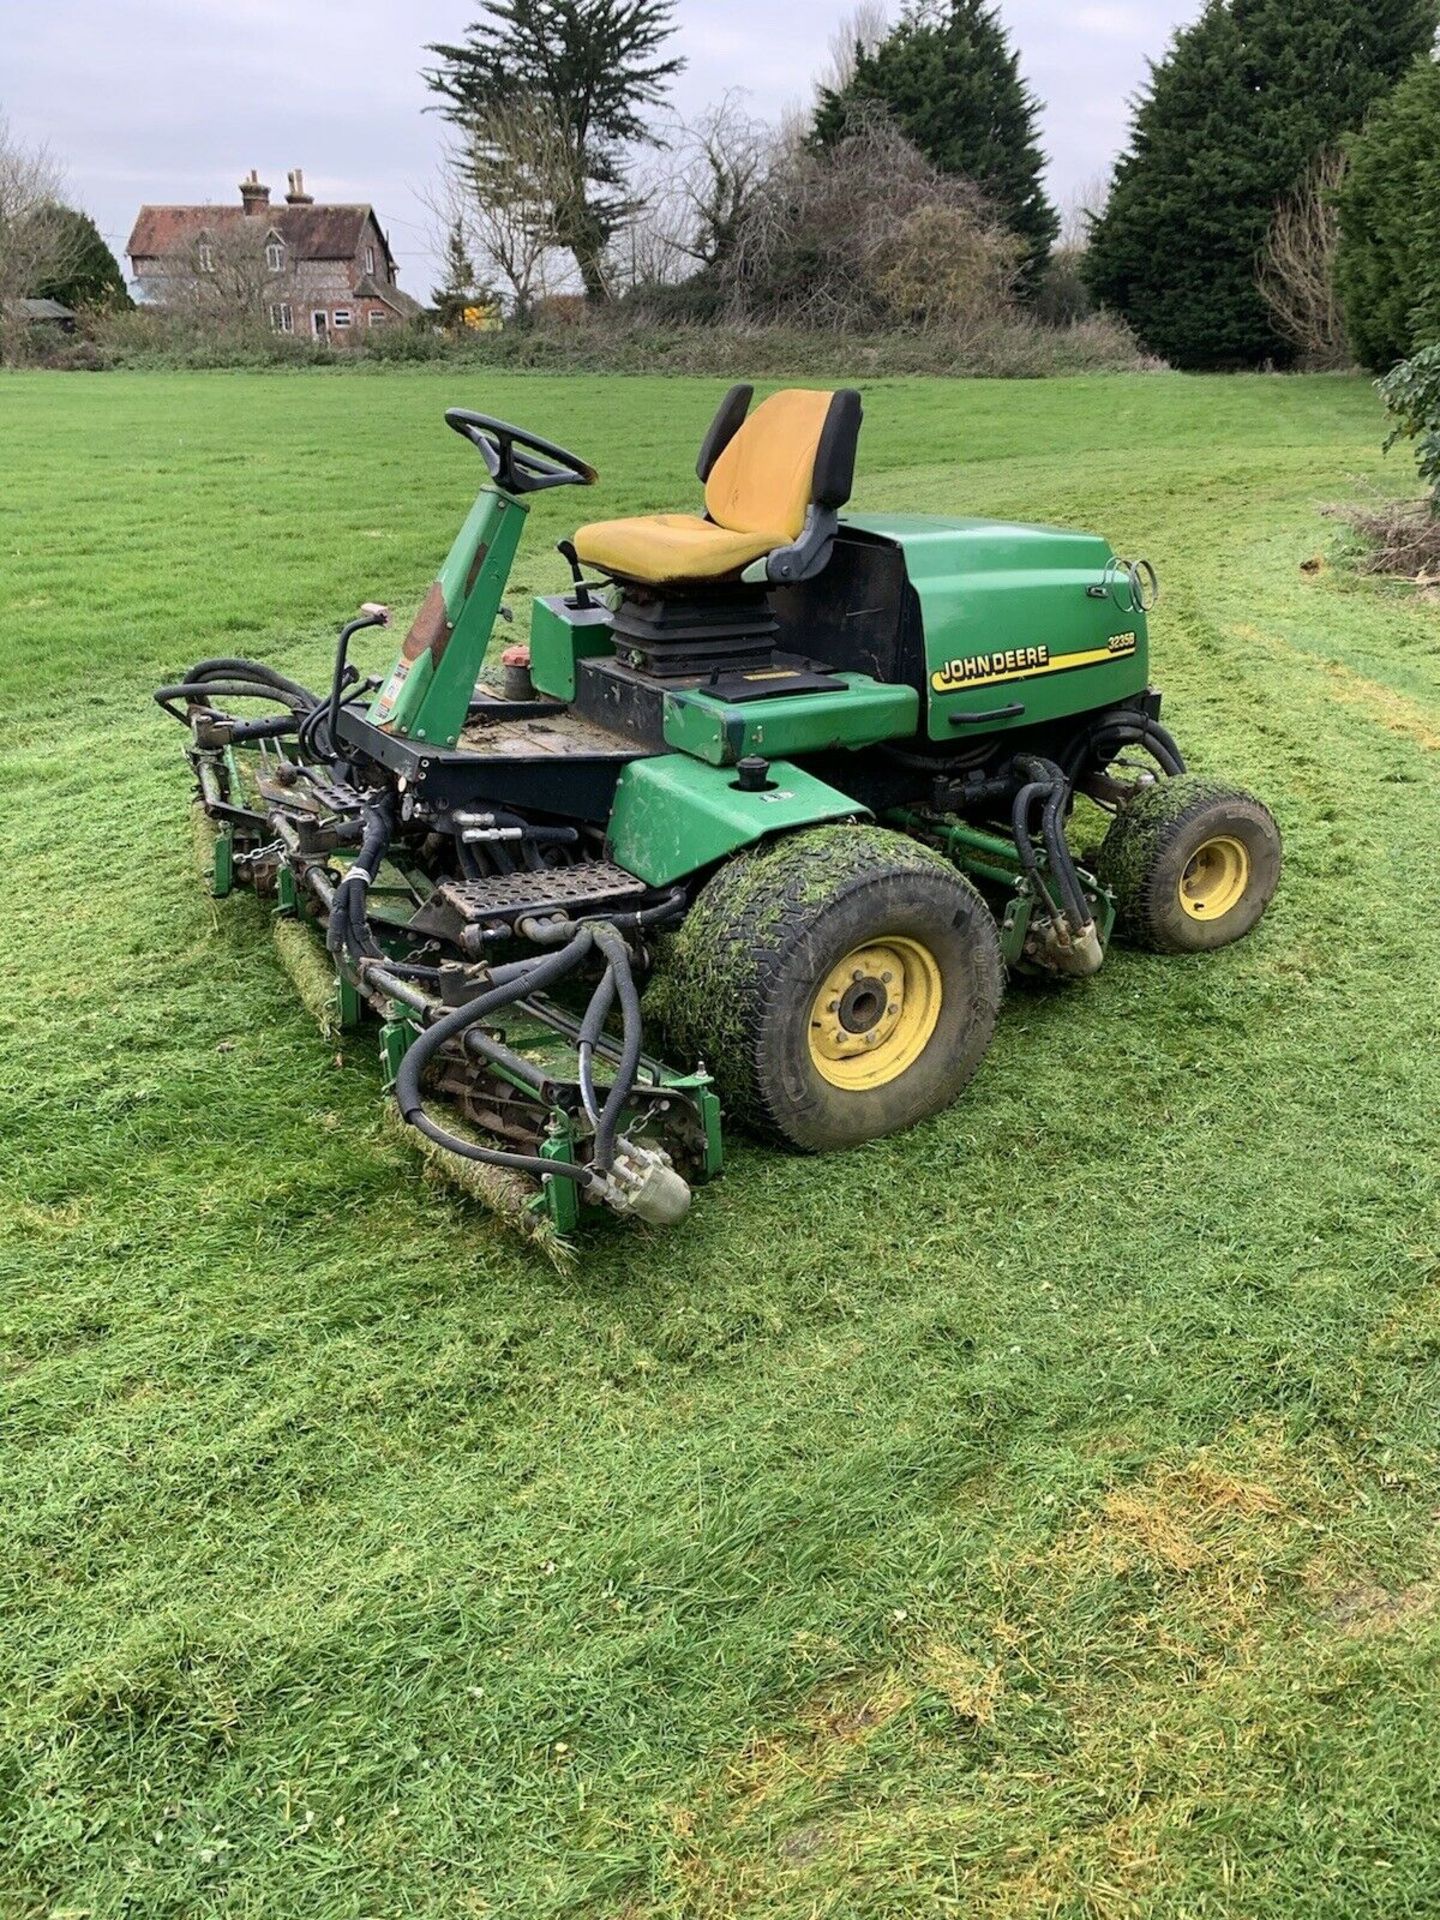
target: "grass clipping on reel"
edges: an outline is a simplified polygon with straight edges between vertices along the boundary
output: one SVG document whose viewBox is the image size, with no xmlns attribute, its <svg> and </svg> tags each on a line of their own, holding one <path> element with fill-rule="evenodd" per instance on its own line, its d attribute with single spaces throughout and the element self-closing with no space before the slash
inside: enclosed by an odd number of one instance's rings
<svg viewBox="0 0 1440 1920">
<path fill-rule="evenodd" d="M 281 961 L 303 1005 L 328 1040 L 337 1037 L 340 1031 L 336 975 L 328 957 L 318 945 L 310 928 L 299 919 L 277 918 L 273 925 L 274 938 Z"/>
<path fill-rule="evenodd" d="M 192 801 L 190 812 L 193 857 L 196 870 L 207 891 L 213 891 L 215 850 L 218 837 L 215 825 L 200 800 Z"/>
<path fill-rule="evenodd" d="M 452 1153 L 406 1124 L 389 1096 L 382 1101 L 385 1124 L 393 1138 L 422 1157 L 427 1173 L 481 1204 L 547 1257 L 558 1272 L 574 1260 L 573 1248 L 559 1234 L 547 1212 L 533 1205 L 535 1186 L 526 1176 L 505 1168 L 490 1166 Z M 279 919 L 273 924 L 276 946 L 283 965 L 305 1007 L 328 1039 L 339 1036 L 335 973 L 326 955 L 318 946 L 310 928 L 303 921 Z M 477 1145 L 485 1145 L 451 1114 L 446 1121 L 448 1129 Z"/>
<path fill-rule="evenodd" d="M 548 1213 L 534 1205 L 535 1185 L 525 1176 L 507 1168 L 492 1166 L 454 1154 L 407 1124 L 388 1095 L 383 1104 L 385 1126 L 390 1135 L 409 1150 L 420 1152 L 428 1175 L 476 1200 L 546 1256 L 557 1272 L 566 1270 L 575 1260 L 574 1247 L 560 1235 Z M 446 1129 L 478 1145 L 485 1144 L 451 1115 L 446 1115 Z"/>
</svg>

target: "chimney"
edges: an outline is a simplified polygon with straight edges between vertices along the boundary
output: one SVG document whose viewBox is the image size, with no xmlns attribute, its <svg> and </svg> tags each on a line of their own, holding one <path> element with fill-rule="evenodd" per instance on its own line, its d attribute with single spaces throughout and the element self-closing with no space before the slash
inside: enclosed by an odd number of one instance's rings
<svg viewBox="0 0 1440 1920">
<path fill-rule="evenodd" d="M 298 168 L 290 171 L 288 175 L 288 190 L 286 196 L 286 204 L 290 206 L 305 206 L 313 204 L 313 197 L 304 191 L 303 172 Z"/>
<path fill-rule="evenodd" d="M 252 169 L 247 179 L 242 181 L 239 188 L 244 213 L 248 216 L 260 214 L 269 207 L 269 188 L 260 182 L 256 170 Z"/>
</svg>

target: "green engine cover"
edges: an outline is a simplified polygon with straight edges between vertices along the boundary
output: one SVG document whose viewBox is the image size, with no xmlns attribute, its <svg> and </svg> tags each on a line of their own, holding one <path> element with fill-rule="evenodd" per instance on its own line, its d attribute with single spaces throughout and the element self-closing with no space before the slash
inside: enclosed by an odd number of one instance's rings
<svg viewBox="0 0 1440 1920">
<path fill-rule="evenodd" d="M 900 547 L 923 615 L 927 673 L 926 733 L 934 741 L 1033 725 L 1103 708 L 1142 690 L 1149 678 L 1146 615 L 1135 602 L 1129 579 L 1105 538 L 1046 526 L 908 515 L 846 515 L 845 523 L 892 541 Z"/>
</svg>

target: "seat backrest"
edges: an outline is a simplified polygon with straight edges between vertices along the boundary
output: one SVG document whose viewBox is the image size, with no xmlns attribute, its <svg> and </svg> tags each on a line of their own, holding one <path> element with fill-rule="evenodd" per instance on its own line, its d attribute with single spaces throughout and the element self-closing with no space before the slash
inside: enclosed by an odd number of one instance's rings
<svg viewBox="0 0 1440 1920">
<path fill-rule="evenodd" d="M 777 544 L 798 539 L 811 504 L 837 509 L 849 500 L 861 414 L 860 395 L 852 390 L 824 391 L 794 389 L 775 392 L 742 421 L 712 462 L 705 485 L 705 506 L 711 521 L 734 532 L 774 535 Z"/>
</svg>

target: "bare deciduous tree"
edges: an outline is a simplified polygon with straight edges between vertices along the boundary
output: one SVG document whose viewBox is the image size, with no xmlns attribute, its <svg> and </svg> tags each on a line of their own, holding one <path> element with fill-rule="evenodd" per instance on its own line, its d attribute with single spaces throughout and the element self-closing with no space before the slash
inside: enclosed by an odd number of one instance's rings
<svg viewBox="0 0 1440 1920">
<path fill-rule="evenodd" d="M 1352 359 L 1333 272 L 1339 240 L 1338 196 L 1347 165 L 1345 153 L 1336 149 L 1319 155 L 1294 189 L 1276 207 L 1257 266 L 1257 284 L 1280 332 L 1297 345 L 1304 360 L 1317 369 L 1347 366 Z"/>
<path fill-rule="evenodd" d="M 217 220 L 213 230 L 196 233 L 180 249 L 165 256 L 143 283 L 147 296 L 177 313 L 187 313 L 211 326 L 235 331 L 270 326 L 269 307 L 283 296 L 283 280 L 267 263 L 266 238 L 267 224 L 263 219 Z"/>
<path fill-rule="evenodd" d="M 430 207 L 447 229 L 458 222 L 483 276 L 504 283 L 514 315 L 525 320 L 540 299 L 564 286 L 573 273 L 562 259 L 554 212 L 570 189 L 573 173 L 570 152 L 552 111 L 540 99 L 521 94 L 475 115 L 446 155 L 441 184 Z"/>
<path fill-rule="evenodd" d="M 75 264 L 76 223 L 64 214 L 64 177 L 44 147 L 28 147 L 13 136 L 5 119 L 0 115 L 0 365 L 18 355 L 29 329 L 19 304 L 42 285 L 63 279 Z"/>
<path fill-rule="evenodd" d="M 667 284 L 720 265 L 734 249 L 742 222 L 777 153 L 776 129 L 745 111 L 743 90 L 735 89 L 693 123 L 680 123 L 665 131 L 659 159 L 646 176 L 631 181 L 639 209 L 613 251 L 615 277 L 631 287 Z"/>
<path fill-rule="evenodd" d="M 843 94 L 854 80 L 859 56 L 873 52 L 889 34 L 891 25 L 884 0 L 860 0 L 833 31 L 828 46 L 828 62 L 818 81 L 819 89 Z"/>
</svg>

